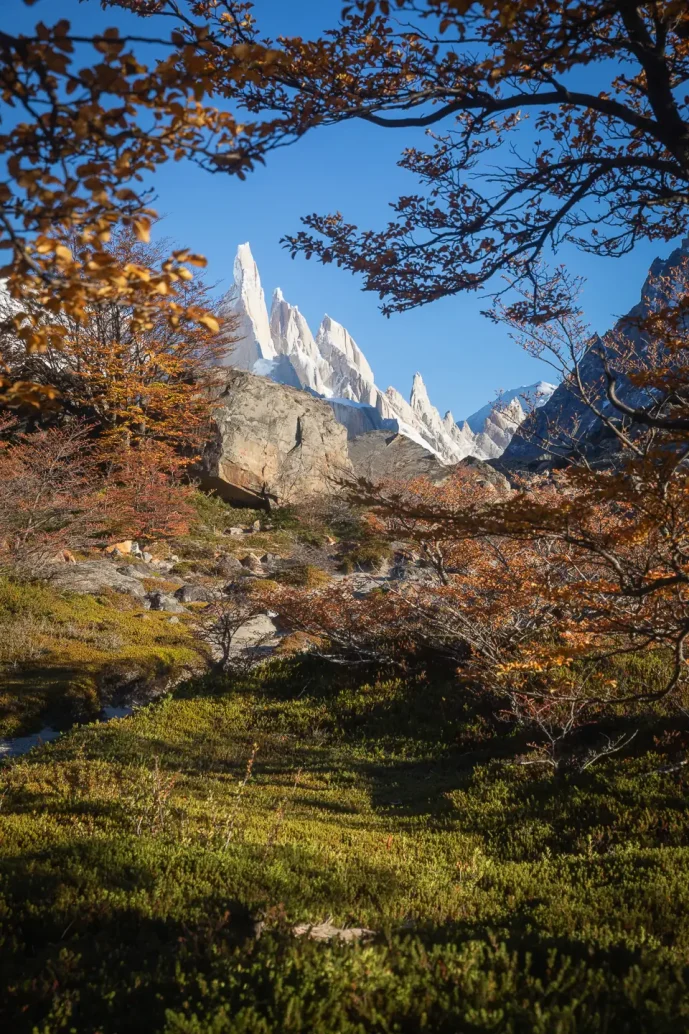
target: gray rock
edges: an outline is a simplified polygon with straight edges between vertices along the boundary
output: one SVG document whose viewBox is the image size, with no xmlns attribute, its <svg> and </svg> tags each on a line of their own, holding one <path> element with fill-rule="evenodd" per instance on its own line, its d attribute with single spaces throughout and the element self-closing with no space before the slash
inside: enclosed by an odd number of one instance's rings
<svg viewBox="0 0 689 1034">
<path fill-rule="evenodd" d="M 452 468 L 441 463 L 435 455 L 413 440 L 395 432 L 379 430 L 360 435 L 349 441 L 349 457 L 356 476 L 373 482 L 386 478 L 405 480 L 421 476 L 428 476 L 434 481 L 442 481 L 447 477 Z"/>
<path fill-rule="evenodd" d="M 254 532 L 260 532 L 262 527 L 261 523 L 262 522 L 258 519 L 253 522 L 251 526 L 251 530 Z"/>
<path fill-rule="evenodd" d="M 82 594 L 97 594 L 105 589 L 109 589 L 141 598 L 145 596 L 145 591 L 138 577 L 122 573 L 112 564 L 106 561 L 95 560 L 73 564 L 56 566 L 50 573 L 49 577 L 52 584 L 60 588 Z"/>
<path fill-rule="evenodd" d="M 240 574 L 245 570 L 237 557 L 231 555 L 227 555 L 222 557 L 219 561 L 216 569 L 219 575 L 223 577 L 231 577 L 235 575 Z"/>
<path fill-rule="evenodd" d="M 146 598 L 151 610 L 156 611 L 163 611 L 175 613 L 183 612 L 185 607 L 173 596 L 159 591 L 155 591 L 148 594 Z"/>
<path fill-rule="evenodd" d="M 231 537 L 242 538 L 244 535 L 244 528 L 239 526 L 233 526 L 228 529 L 226 533 Z"/>
<path fill-rule="evenodd" d="M 293 934 L 298 937 L 304 936 L 317 941 L 332 941 L 336 940 L 348 943 L 370 940 L 376 936 L 375 931 L 362 927 L 347 927 L 341 928 L 334 925 L 328 920 L 318 924 L 312 924 L 304 923 L 296 925 L 293 929 Z"/>
<path fill-rule="evenodd" d="M 242 567 L 256 574 L 263 574 L 263 567 L 261 562 L 258 557 L 253 554 L 248 554 L 242 558 L 240 562 Z"/>
<path fill-rule="evenodd" d="M 174 594 L 175 598 L 181 602 L 185 603 L 196 602 L 211 602 L 218 598 L 218 591 L 208 586 L 186 584 L 177 590 Z"/>
<path fill-rule="evenodd" d="M 328 403 L 307 393 L 243 371 L 229 369 L 218 373 L 215 386 L 214 433 L 204 452 L 202 467 L 202 482 L 224 499 L 268 507 L 272 499 L 287 502 L 300 500 L 309 495 L 330 493 L 338 479 L 352 472 L 347 450 L 347 431 L 337 421 Z"/>
<path fill-rule="evenodd" d="M 490 462 L 486 462 L 471 456 L 461 461 L 457 466 L 460 468 L 471 470 L 475 473 L 478 484 L 484 487 L 491 487 L 502 493 L 509 491 L 510 484 L 506 476 L 494 467 Z"/>
<path fill-rule="evenodd" d="M 172 561 L 164 561 L 153 561 L 151 565 L 157 571 L 166 574 L 170 572 L 175 565 Z"/>
<path fill-rule="evenodd" d="M 150 577 L 151 572 L 143 568 L 138 567 L 133 564 L 128 564 L 117 568 L 118 572 L 129 577 L 141 579 L 145 579 Z"/>
<path fill-rule="evenodd" d="M 153 555 L 148 552 L 144 551 L 142 554 L 142 558 L 145 563 L 150 564 L 153 560 L 154 559 Z"/>
</svg>

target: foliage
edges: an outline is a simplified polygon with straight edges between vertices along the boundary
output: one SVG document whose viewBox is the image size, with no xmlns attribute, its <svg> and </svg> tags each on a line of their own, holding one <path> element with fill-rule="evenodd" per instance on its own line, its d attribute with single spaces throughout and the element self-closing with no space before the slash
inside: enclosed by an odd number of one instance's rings
<svg viewBox="0 0 689 1034">
<path fill-rule="evenodd" d="M 77 421 L 13 435 L 14 425 L 8 420 L 0 429 L 9 439 L 0 437 L 0 562 L 36 574 L 65 552 L 91 547 L 108 536 L 139 538 L 146 541 L 187 531 L 192 512 L 193 489 L 180 483 L 175 461 L 165 470 L 166 451 L 146 441 L 113 453 L 111 440 L 94 438 L 93 429 Z"/>
<path fill-rule="evenodd" d="M 468 755 L 464 729 L 476 729 L 477 714 L 449 683 L 364 682 L 303 662 L 277 665 L 242 681 L 204 680 L 124 721 L 85 728 L 2 771 L 0 886 L 3 914 L 4 1019 L 18 1032 L 84 1030 L 152 1032 L 227 1030 L 298 1031 L 459 1030 L 592 1034 L 672 1032 L 686 1025 L 687 948 L 685 770 L 662 772 L 687 734 L 685 725 L 662 729 L 629 760 L 556 781 L 499 763 L 521 749 L 514 738 L 485 729 Z M 317 944 L 291 934 L 295 922 L 320 922 L 326 915 L 339 925 L 364 924 L 378 933 L 371 943 L 359 945 Z M 262 917 L 263 935 L 255 941 L 255 917 Z"/>
<path fill-rule="evenodd" d="M 213 366 L 226 351 L 231 318 L 225 321 L 225 334 L 220 338 L 203 324 L 170 326 L 169 315 L 170 299 L 212 309 L 208 286 L 201 276 L 190 282 L 183 280 L 166 294 L 159 293 L 147 302 L 148 313 L 145 324 L 133 319 L 133 298 L 109 297 L 86 304 L 78 319 L 70 313 L 56 315 L 43 306 L 35 306 L 34 324 L 59 320 L 62 331 L 57 347 L 49 344 L 39 352 L 27 354 L 11 332 L 0 339 L 0 351 L 7 373 L 17 382 L 28 382 L 56 389 L 66 410 L 90 421 L 114 452 L 145 441 L 149 449 L 155 443 L 170 463 L 176 457 L 180 464 L 199 451 L 208 435 L 210 416 L 208 379 Z M 131 229 L 119 229 L 103 247 L 103 253 L 119 263 L 146 269 L 163 260 L 164 241 L 154 244 L 139 242 Z M 17 307 L 9 296 L 0 299 L 0 319 L 10 320 Z"/>
<path fill-rule="evenodd" d="M 189 157 L 212 168 L 224 167 L 240 174 L 251 164 L 250 147 L 240 155 L 242 132 L 230 114 L 212 107 L 207 100 L 214 91 L 211 61 L 202 57 L 203 33 L 180 31 L 137 37 L 138 50 L 156 47 L 157 55 L 149 67 L 132 50 L 132 41 L 111 27 L 90 38 L 82 38 L 64 17 L 51 26 L 39 21 L 32 35 L 2 34 L 0 53 L 0 97 L 6 129 L 0 136 L 0 153 L 6 156 L 4 180 L 0 185 L 0 244 L 9 253 L 0 271 L 12 304 L 2 324 L 31 353 L 60 348 L 67 333 L 87 322 L 89 313 L 126 306 L 129 329 L 135 336 L 165 322 L 171 333 L 194 333 L 197 325 L 217 333 L 219 321 L 181 288 L 193 278 L 189 265 L 204 266 L 206 260 L 182 248 L 149 266 L 112 246 L 113 233 L 123 228 L 147 244 L 154 216 L 144 178 L 167 160 Z M 52 384 L 13 381 L 11 371 L 4 377 L 5 401 L 40 403 L 56 394 Z M 77 56 L 93 50 L 95 62 L 78 67 Z"/>
<path fill-rule="evenodd" d="M 170 625 L 166 614 L 142 611 L 141 605 L 117 593 L 103 594 L 97 598 L 57 592 L 48 585 L 5 578 L 0 579 L 0 736 L 19 735 L 53 724 L 60 728 L 77 719 L 95 718 L 108 699 L 128 686 L 146 695 L 173 681 L 182 672 L 204 665 L 198 646 L 185 624 Z"/>
<path fill-rule="evenodd" d="M 0 439 L 0 559 L 5 565 L 9 560 L 15 567 L 38 571 L 61 550 L 79 547 L 102 528 L 105 517 L 104 502 L 101 496 L 103 481 L 98 454 L 87 426 L 76 423 L 66 427 L 20 434 L 13 441 Z M 15 425 L 7 419 L 0 428 L 0 435 L 10 435 Z"/>
<path fill-rule="evenodd" d="M 274 576 L 275 583 L 290 586 L 296 586 L 308 589 L 316 589 L 329 583 L 331 579 L 327 573 L 313 564 L 303 564 L 297 563 L 289 566 L 277 572 Z"/>
<path fill-rule="evenodd" d="M 361 231 L 338 214 L 307 216 L 307 231 L 286 239 L 292 250 L 363 273 L 366 287 L 386 298 L 387 311 L 407 308 L 489 282 L 496 272 L 528 273 L 545 246 L 566 240 L 601 255 L 622 255 L 643 238 L 669 240 L 685 231 L 689 144 L 686 86 L 689 76 L 689 15 L 683 0 L 631 4 L 624 0 L 468 0 L 356 0 L 346 6 L 341 21 L 315 40 L 286 35 L 273 42 L 266 38 L 248 3 L 162 0 L 148 6 L 147 15 L 169 16 L 183 31 L 200 64 L 214 60 L 213 83 L 248 111 L 249 133 L 259 153 L 300 139 L 310 128 L 360 119 L 370 125 L 409 133 L 400 162 L 426 189 L 400 197 L 393 205 L 395 217 L 382 231 Z M 136 0 L 112 0 L 111 4 L 142 11 Z M 429 147 L 420 145 L 417 130 L 428 130 Z"/>
<path fill-rule="evenodd" d="M 265 605 L 260 595 L 251 591 L 251 587 L 238 582 L 231 583 L 224 588 L 222 598 L 210 604 L 204 613 L 196 634 L 211 647 L 215 662 L 220 671 L 227 672 L 239 663 L 237 640 L 239 632 L 249 620 L 265 612 Z"/>
</svg>

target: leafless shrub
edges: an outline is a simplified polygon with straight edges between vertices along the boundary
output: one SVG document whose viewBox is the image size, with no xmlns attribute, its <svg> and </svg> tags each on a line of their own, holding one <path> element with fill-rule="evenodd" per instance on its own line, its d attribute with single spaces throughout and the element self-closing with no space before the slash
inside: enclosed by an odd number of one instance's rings
<svg viewBox="0 0 689 1034">
<path fill-rule="evenodd" d="M 216 668 L 222 672 L 227 672 L 241 665 L 243 654 L 238 643 L 240 630 L 253 618 L 266 613 L 266 602 L 242 583 L 231 583 L 225 590 L 224 597 L 210 605 L 204 612 L 199 630 L 201 638 L 211 649 Z M 250 645 L 255 649 L 260 643 L 254 642 Z"/>
</svg>

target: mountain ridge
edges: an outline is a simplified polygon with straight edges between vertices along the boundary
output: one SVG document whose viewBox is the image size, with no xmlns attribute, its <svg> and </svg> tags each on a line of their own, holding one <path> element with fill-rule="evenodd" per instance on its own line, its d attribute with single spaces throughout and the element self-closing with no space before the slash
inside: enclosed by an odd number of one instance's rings
<svg viewBox="0 0 689 1034">
<path fill-rule="evenodd" d="M 500 399 L 496 406 L 484 406 L 485 416 L 477 432 L 470 426 L 475 414 L 459 426 L 449 410 L 443 418 L 431 401 L 421 373 L 415 373 L 408 402 L 392 385 L 383 391 L 376 385 L 374 373 L 363 352 L 343 325 L 326 314 L 315 335 L 297 305 L 288 302 L 280 288 L 274 290 L 269 313 L 258 269 L 249 244 L 239 245 L 234 264 L 234 283 L 220 301 L 220 315 L 233 315 L 237 321 L 236 340 L 230 344 L 223 364 L 256 373 L 291 387 L 300 387 L 331 403 L 338 421 L 347 427 L 350 438 L 371 430 L 394 431 L 420 444 L 445 464 L 457 463 L 469 455 L 481 460 L 499 458 L 527 413 L 517 397 L 531 393 L 543 398 L 556 387 L 543 382 L 510 392 L 505 405 Z"/>
</svg>

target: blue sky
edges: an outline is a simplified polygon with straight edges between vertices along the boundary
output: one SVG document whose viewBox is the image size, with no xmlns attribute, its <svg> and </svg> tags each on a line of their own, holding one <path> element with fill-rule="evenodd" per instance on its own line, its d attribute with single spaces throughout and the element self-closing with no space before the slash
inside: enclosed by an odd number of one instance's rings
<svg viewBox="0 0 689 1034">
<path fill-rule="evenodd" d="M 505 332 L 480 316 L 485 303 L 476 295 L 461 295 L 388 319 L 381 315 L 377 297 L 361 291 L 360 281 L 345 271 L 299 258 L 293 261 L 280 245 L 280 237 L 300 229 L 300 216 L 310 212 L 341 211 L 347 220 L 371 228 L 386 222 L 389 202 L 399 193 L 414 192 L 414 178 L 396 168 L 396 162 L 409 137 L 400 132 L 351 123 L 317 130 L 294 147 L 280 151 L 245 181 L 206 174 L 189 164 L 168 164 L 155 173 L 156 209 L 165 216 L 161 231 L 179 244 L 201 252 L 209 259 L 209 277 L 225 289 L 231 280 L 236 245 L 250 240 L 269 302 L 273 288 L 280 286 L 288 300 L 298 305 L 315 331 L 324 313 L 345 324 L 370 361 L 380 388 L 392 383 L 407 396 L 415 370 L 422 372 L 432 400 L 442 412 L 449 409 L 461 419 L 494 397 L 495 391 L 550 378 L 548 367 L 524 354 Z M 657 254 L 667 255 L 673 246 L 660 243 L 641 245 L 632 255 L 618 260 L 597 259 L 567 248 L 557 258 L 567 261 L 573 271 L 587 278 L 585 304 L 591 326 L 601 332 L 636 302 L 649 265 Z M 98 0 L 41 0 L 29 9 L 19 0 L 2 0 L 2 28 L 27 32 L 39 18 L 51 23 L 65 16 L 84 34 L 115 24 L 123 28 L 139 19 L 101 11 Z M 343 0 L 255 0 L 255 15 L 267 34 L 311 35 L 337 19 Z"/>
</svg>

